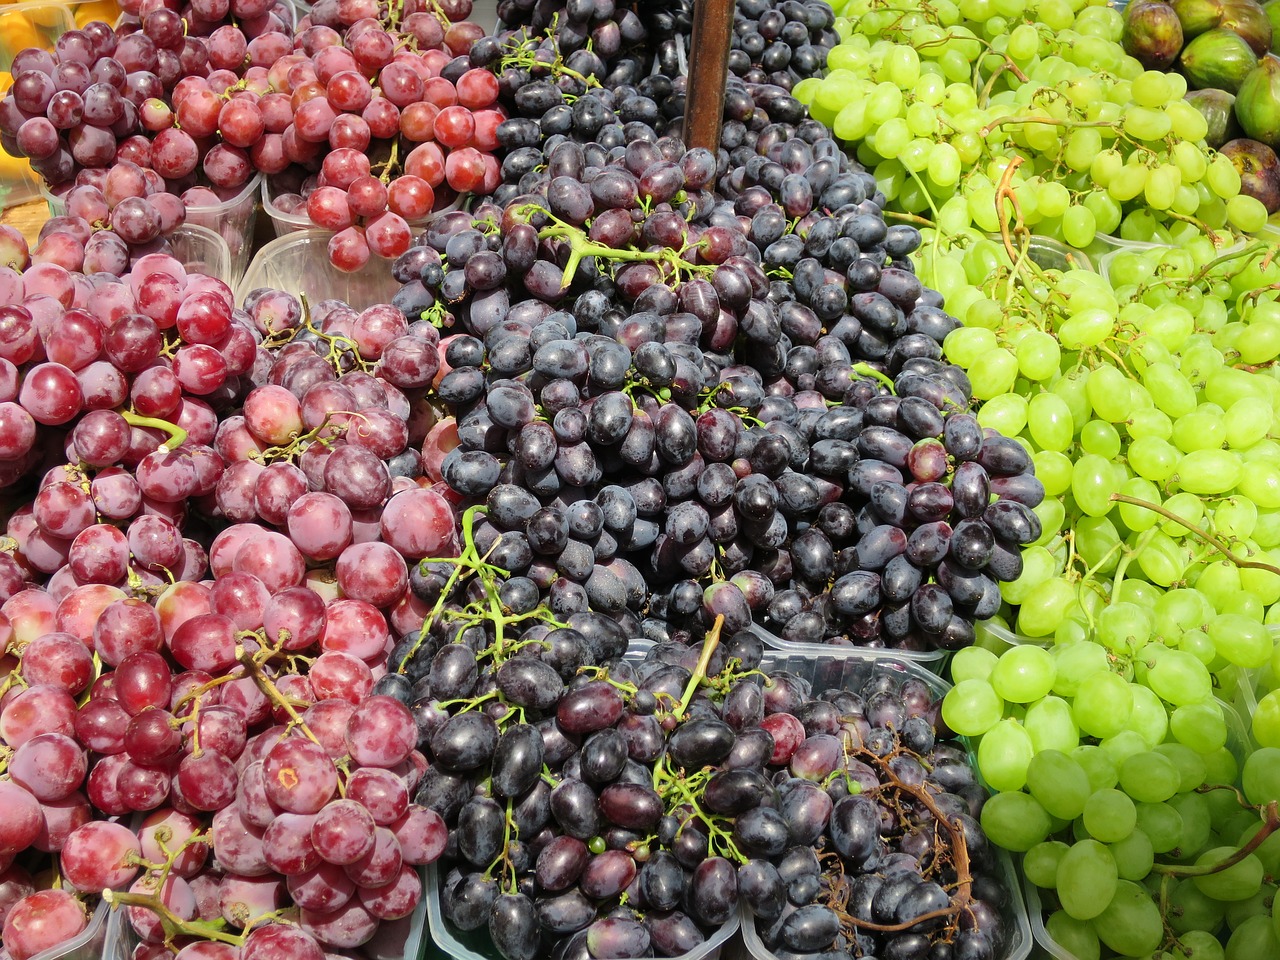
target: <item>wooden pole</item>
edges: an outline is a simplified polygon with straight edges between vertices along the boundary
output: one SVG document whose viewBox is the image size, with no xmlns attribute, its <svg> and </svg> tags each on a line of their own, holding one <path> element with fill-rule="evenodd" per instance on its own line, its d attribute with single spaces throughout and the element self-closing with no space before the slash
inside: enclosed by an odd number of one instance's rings
<svg viewBox="0 0 1280 960">
<path fill-rule="evenodd" d="M 683 137 L 688 148 L 703 147 L 715 152 L 719 147 L 722 128 L 727 74 L 727 63 L 733 20 L 734 0 L 695 0 Z"/>
</svg>

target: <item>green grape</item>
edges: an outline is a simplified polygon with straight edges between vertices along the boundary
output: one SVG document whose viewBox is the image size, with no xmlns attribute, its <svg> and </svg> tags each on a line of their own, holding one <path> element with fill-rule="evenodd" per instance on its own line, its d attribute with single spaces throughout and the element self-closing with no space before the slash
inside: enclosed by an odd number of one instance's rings
<svg viewBox="0 0 1280 960">
<path fill-rule="evenodd" d="M 1097 219 L 1092 210 L 1085 206 L 1072 203 L 1064 212 L 1062 216 L 1062 234 L 1068 244 L 1078 249 L 1083 249 L 1092 243 L 1098 231 Z M 1069 142 L 1068 149 L 1072 146 Z"/>
<path fill-rule="evenodd" d="M 1260 887 L 1263 877 L 1263 868 L 1260 860 L 1251 853 L 1232 865 L 1215 872 L 1192 876 L 1192 880 L 1205 895 L 1220 901 L 1238 901 L 1252 896 Z M 1231 846 L 1220 846 L 1205 851 L 1196 858 L 1195 865 L 1201 867 L 1219 865 L 1238 854 L 1238 848 Z"/>
<path fill-rule="evenodd" d="M 1184 373 L 1170 364 L 1158 363 L 1148 367 L 1143 376 L 1143 382 L 1157 408 L 1175 420 L 1194 411 L 1196 404 L 1195 392 Z"/>
<path fill-rule="evenodd" d="M 1110 850 L 1097 840 L 1086 839 L 1072 845 L 1059 863 L 1056 888 L 1063 910 L 1076 920 L 1090 920 L 1100 915 L 1107 907 L 1116 891 L 1118 879 L 1116 864 Z"/>
<path fill-rule="evenodd" d="M 1267 876 L 1274 878 L 1280 867 L 1280 833 L 1273 832 L 1256 847 L 1253 852 L 1263 864 L 1264 871 Z M 1241 832 L 1237 840 L 1237 845 L 1243 846 L 1251 841 L 1265 826 L 1264 821 L 1255 817 L 1252 822 Z"/>
<path fill-rule="evenodd" d="M 1005 436 L 1015 437 L 1021 433 L 1027 422 L 1028 410 L 1027 401 L 1019 394 L 1007 393 L 988 401 L 979 410 L 977 415 L 981 427 L 995 429 Z"/>
<path fill-rule="evenodd" d="M 936 184 L 940 186 L 952 186 L 958 182 L 962 171 L 961 159 L 955 148 L 949 143 L 944 141 L 934 144 L 928 155 L 927 162 L 928 177 Z"/>
<path fill-rule="evenodd" d="M 1121 502 L 1118 507 L 1121 521 L 1133 532 L 1143 532 L 1156 524 L 1159 519 L 1158 514 L 1144 508 Z M 1159 502 L 1161 498 L 1159 488 L 1149 481 L 1141 477 L 1132 477 L 1121 485 L 1120 492 L 1124 495 L 1152 502 Z"/>
<path fill-rule="evenodd" d="M 1159 698 L 1149 687 L 1142 685 L 1133 685 L 1134 707 L 1129 720 L 1127 732 L 1134 733 L 1141 738 L 1147 749 L 1152 749 L 1166 739 L 1168 728 L 1168 717 L 1166 708 Z"/>
<path fill-rule="evenodd" d="M 1083 822 L 1090 835 L 1102 842 L 1116 842 L 1125 838 L 1136 826 L 1136 810 L 1133 800 L 1121 790 L 1115 789 L 1099 790 L 1091 795 L 1086 802 L 1083 812 Z"/>
<path fill-rule="evenodd" d="M 1212 933 L 1202 930 L 1190 930 L 1180 936 L 1178 942 L 1178 953 L 1170 958 L 1173 960 L 1219 960 L 1225 960 L 1225 948 Z"/>
<path fill-rule="evenodd" d="M 1081 745 L 1071 752 L 1070 756 L 1084 769 L 1094 791 L 1113 788 L 1118 781 L 1118 769 L 1111 757 L 1103 748 L 1093 745 Z"/>
<path fill-rule="evenodd" d="M 1043 547 L 1035 546 L 1025 549 L 1023 556 L 1023 570 L 1017 579 L 1001 584 L 1001 591 L 1006 600 L 1013 604 L 1021 604 L 1034 586 L 1053 575 L 1056 563 L 1051 553 Z"/>
<path fill-rule="evenodd" d="M 1069 458 L 1064 454 L 1048 452 L 1032 456 L 1037 478 L 1041 479 L 1046 491 L 1046 499 L 1032 510 L 1040 520 L 1042 528 L 1041 537 L 1035 541 L 1034 546 L 1041 547 L 1055 540 L 1065 521 L 1065 506 L 1057 495 L 1069 489 L 1071 466 Z M 1053 487 L 1049 481 L 1052 477 L 1056 481 Z M 1024 569 L 1027 561 L 1024 554 Z M 1065 471 L 1062 467 L 1065 460 Z"/>
<path fill-rule="evenodd" d="M 1222 614 L 1212 619 L 1208 625 L 1208 634 L 1218 654 L 1231 663 L 1250 669 L 1262 667 L 1270 661 L 1273 649 L 1273 645 L 1269 630 L 1260 623 L 1236 614 Z"/>
<path fill-rule="evenodd" d="M 1079 733 L 1075 725 L 1069 704 L 1060 697 L 1048 696 L 1030 705 L 1023 720 L 1023 725 L 1031 738 L 1033 747 L 1037 755 L 1043 751 L 1052 749 L 1066 752 L 1074 749 L 1079 744 Z"/>
<path fill-rule="evenodd" d="M 983 805 L 980 817 L 981 826 L 991 842 L 1011 852 L 1025 852 L 1046 839 L 1052 827 L 1050 818 L 1043 808 L 1033 797 L 1021 792 L 996 793 Z"/>
<path fill-rule="evenodd" d="M 1277 891 L 1276 886 L 1272 883 L 1264 883 L 1259 890 L 1246 899 L 1232 902 L 1228 907 L 1226 915 L 1226 920 L 1229 927 L 1235 929 L 1251 917 L 1263 916 L 1270 922 L 1270 907 Z"/>
<path fill-rule="evenodd" d="M 989 400 L 1011 391 L 1018 374 L 1018 363 L 1016 357 L 1005 348 L 996 348 L 985 352 L 976 359 L 968 369 L 969 376 L 972 383 L 974 397 L 981 400 Z"/>
<path fill-rule="evenodd" d="M 1164 926 L 1160 911 L 1148 891 L 1141 886 L 1128 880 L 1118 880 L 1113 898 L 1106 908 L 1094 921 L 1094 928 L 1102 942 L 1120 955 L 1128 957 L 1147 957 L 1159 947 L 1164 937 Z"/>
<path fill-rule="evenodd" d="M 1243 466 L 1238 456 L 1233 451 L 1219 450 L 1197 450 L 1183 455 L 1180 459 L 1176 470 L 1181 488 L 1194 494 L 1211 495 L 1223 494 L 1233 489 L 1243 476 Z"/>
<path fill-rule="evenodd" d="M 1033 439 L 1042 450 L 1055 451 L 1065 451 L 1070 447 L 1075 430 L 1070 408 L 1060 396 L 1046 391 L 1032 398 L 1028 406 L 1028 425 Z"/>
<path fill-rule="evenodd" d="M 1115 174 L 1106 187 L 1110 197 L 1117 202 L 1123 203 L 1133 200 L 1144 192 L 1149 171 L 1145 166 L 1124 164 Z"/>
<path fill-rule="evenodd" d="M 1194 793 L 1180 794 L 1168 801 L 1181 816 L 1183 829 L 1177 845 L 1181 858 L 1193 856 L 1203 850 L 1211 835 L 1211 821 L 1209 804 L 1205 796 Z"/>
<path fill-rule="evenodd" d="M 1092 736 L 1101 738 L 1113 736 L 1122 730 L 1129 719 L 1133 706 L 1133 697 L 1129 683 L 1110 671 L 1093 673 L 1083 679 L 1079 685 L 1073 705 L 1073 716 L 1080 730 Z"/>
<path fill-rule="evenodd" d="M 1005 700 L 1020 703 L 1029 703 L 1045 696 L 1052 688 L 1055 675 L 1055 663 L 1047 649 L 1029 643 L 1012 648 L 1001 655 L 988 680 L 998 696 Z"/>
<path fill-rule="evenodd" d="M 1110 756 L 1118 768 L 1129 756 L 1147 751 L 1149 747 L 1147 740 L 1140 734 L 1133 730 L 1126 729 L 1113 736 L 1101 740 L 1098 745 Z M 1143 689 L 1137 685 L 1133 685 L 1134 690 Z"/>
<path fill-rule="evenodd" d="M 1121 223 L 1122 213 L 1121 204 L 1104 190 L 1096 190 L 1084 196 L 1083 205 L 1095 217 L 1095 227 L 1098 233 L 1113 233 Z"/>
<path fill-rule="evenodd" d="M 1203 758 L 1185 745 L 1173 742 L 1167 742 L 1155 746 L 1155 752 L 1167 758 L 1174 764 L 1179 776 L 1178 793 L 1186 792 L 1194 789 L 1204 783 L 1207 775 L 1207 768 Z"/>
<path fill-rule="evenodd" d="M 1252 463 L 1238 484 L 1238 492 L 1254 502 L 1260 509 L 1280 509 L 1280 465 L 1269 463 Z"/>
<path fill-rule="evenodd" d="M 1196 450 L 1217 449 L 1223 446 L 1226 439 L 1226 432 L 1221 411 L 1214 413 L 1198 410 L 1178 420 L 1174 425 L 1172 440 L 1180 451 L 1189 452 Z"/>
<path fill-rule="evenodd" d="M 1151 408 L 1134 410 L 1125 424 L 1127 434 L 1135 440 L 1147 437 L 1153 437 L 1163 440 L 1168 440 L 1172 434 L 1172 421 L 1164 412 Z"/>
<path fill-rule="evenodd" d="M 1234 756 L 1230 750 L 1224 746 L 1202 755 L 1206 765 L 1206 782 L 1212 784 L 1220 784 L 1227 785 L 1235 783 L 1239 772 L 1239 767 Z"/>
<path fill-rule="evenodd" d="M 1148 205 L 1155 210 L 1167 210 L 1174 206 L 1178 195 L 1178 190 L 1182 183 L 1182 172 L 1175 164 L 1161 164 L 1150 172 L 1144 188 L 1144 197 Z"/>
<path fill-rule="evenodd" d="M 1154 804 L 1138 803 L 1137 808 L 1137 826 L 1148 838 L 1156 853 L 1166 853 L 1174 849 L 1181 838 L 1183 830 L 1182 818 L 1178 811 L 1166 803 Z"/>
<path fill-rule="evenodd" d="M 1241 589 L 1239 568 L 1233 563 L 1224 560 L 1206 564 L 1195 581 L 1196 589 L 1208 598 L 1214 608 L 1219 610 L 1225 607 Z"/>
<path fill-rule="evenodd" d="M 1245 539 L 1251 537 L 1257 525 L 1258 519 L 1258 511 L 1254 502 L 1242 497 L 1234 496 L 1218 502 L 1213 509 L 1213 527 L 1215 532 L 1221 536 L 1230 539 Z M 1242 571 L 1242 576 L 1249 571 Z"/>
<path fill-rule="evenodd" d="M 1101 613 L 1097 627 L 1097 639 L 1108 649 L 1119 654 L 1128 655 L 1144 646 L 1149 639 L 1154 626 L 1152 617 L 1148 611 L 1133 603 L 1112 601 Z"/>
<path fill-rule="evenodd" d="M 1111 423 L 1099 420 L 1090 420 L 1083 428 L 1080 435 L 1080 443 L 1085 452 L 1103 457 L 1105 459 L 1115 459 L 1120 452 L 1121 444 L 1119 433 Z"/>
<path fill-rule="evenodd" d="M 1124 840 L 1108 845 L 1116 862 L 1120 879 L 1138 882 L 1144 879 L 1151 871 L 1154 861 L 1154 851 L 1151 841 L 1140 828 L 1136 828 Z"/>
<path fill-rule="evenodd" d="M 1265 746 L 1252 752 L 1246 759 L 1243 767 L 1241 786 L 1247 800 L 1253 805 L 1263 805 L 1280 800 L 1280 748 Z"/>
<path fill-rule="evenodd" d="M 1130 410 L 1128 384 L 1125 375 L 1112 366 L 1102 365 L 1092 371 L 1085 384 L 1088 398 L 1096 415 L 1102 419 L 1116 424 L 1126 419 Z"/>
<path fill-rule="evenodd" d="M 1260 698 L 1252 717 L 1251 726 L 1254 737 L 1264 748 L 1280 748 L 1280 691 L 1274 690 Z"/>
<path fill-rule="evenodd" d="M 1118 490 L 1120 479 L 1112 462 L 1094 454 L 1084 454 L 1077 459 L 1073 469 L 1071 490 L 1077 504 L 1087 515 L 1097 517 L 1105 516 L 1115 506 L 1110 496 Z"/>
<path fill-rule="evenodd" d="M 1226 726 L 1220 706 L 1212 700 L 1179 706 L 1170 714 L 1170 729 L 1177 741 L 1204 755 L 1222 747 L 1226 741 Z"/>
<path fill-rule="evenodd" d="M 1028 637 L 1039 637 L 1051 634 L 1062 619 L 1068 606 L 1076 601 L 1076 588 L 1060 577 L 1055 577 L 1034 587 L 1022 605 L 1018 616 L 1018 630 Z"/>
<path fill-rule="evenodd" d="M 1034 751 L 1030 737 L 1016 719 L 1005 719 L 998 723 L 984 734 L 979 743 L 977 755 L 979 769 L 993 789 L 1004 791 L 1019 791 L 1026 783 L 1027 768 L 1032 758 Z"/>
<path fill-rule="evenodd" d="M 956 684 L 945 696 L 942 709 L 943 721 L 960 736 L 978 736 L 985 733 L 997 724 L 1004 714 L 1004 704 L 988 682 L 978 679 L 969 679 Z"/>
<path fill-rule="evenodd" d="M 1177 538 L 1185 536 L 1191 527 L 1199 527 L 1204 515 L 1204 503 L 1199 497 L 1188 493 L 1179 493 L 1171 497 L 1162 505 L 1167 510 L 1179 517 L 1181 521 L 1168 519 L 1162 520 L 1160 526 L 1162 531 L 1172 537 Z"/>
<path fill-rule="evenodd" d="M 1177 705 L 1196 703 L 1209 699 L 1212 695 L 1212 680 L 1205 666 L 1192 655 L 1182 650 L 1170 650 L 1149 670 L 1146 681 L 1153 691 L 1163 699 Z"/>
<path fill-rule="evenodd" d="M 1149 803 L 1163 802 L 1178 793 L 1182 780 L 1179 770 L 1172 760 L 1158 752 L 1152 751 L 1133 755 L 1126 759 L 1120 768 L 1120 786 L 1133 800 Z"/>
<path fill-rule="evenodd" d="M 988 680 L 999 657 L 990 650 L 977 646 L 970 646 L 957 651 L 952 657 L 949 664 L 952 682 L 957 685 L 967 679 Z"/>
<path fill-rule="evenodd" d="M 1055 886 L 1058 867 L 1062 858 L 1069 849 L 1068 845 L 1060 841 L 1046 841 L 1033 847 L 1023 856 L 1023 868 L 1028 880 L 1042 889 L 1051 889 Z"/>
<path fill-rule="evenodd" d="M 1058 331 L 1059 342 L 1067 349 L 1076 350 L 1097 345 L 1114 333 L 1115 316 L 1103 309 L 1088 309 L 1075 314 L 1062 323 Z"/>
<path fill-rule="evenodd" d="M 1243 232 L 1255 233 L 1266 226 L 1268 214 L 1265 204 L 1256 198 L 1244 194 L 1240 194 L 1227 200 L 1227 216 L 1230 223 Z"/>
<path fill-rule="evenodd" d="M 1061 909 L 1051 914 L 1045 921 L 1046 933 L 1075 960 L 1099 960 L 1101 949 L 1098 938 L 1090 922 L 1077 920 Z"/>
<path fill-rule="evenodd" d="M 906 121 L 900 117 L 894 117 L 881 125 L 874 133 L 874 148 L 878 154 L 886 159 L 897 159 L 912 137 Z"/>
<path fill-rule="evenodd" d="M 1032 381 L 1045 382 L 1058 373 L 1061 360 L 1061 353 L 1057 340 L 1049 334 L 1038 330 L 1031 330 L 1019 341 L 1015 351 L 1021 375 Z M 1060 446 L 1051 449 L 1065 449 Z M 1031 400 L 1033 404 L 1038 397 Z"/>
<path fill-rule="evenodd" d="M 1175 447 L 1164 439 L 1154 436 L 1147 436 L 1135 440 L 1129 445 L 1128 456 L 1129 464 L 1139 476 L 1154 483 L 1161 483 L 1173 476 L 1177 468 L 1179 454 Z"/>
<path fill-rule="evenodd" d="M 980 356 L 998 347 L 998 341 L 993 331 L 979 327 L 966 326 L 955 329 L 945 337 L 943 346 L 947 359 L 960 366 L 967 368 L 972 366 Z"/>
<path fill-rule="evenodd" d="M 1204 895 L 1194 883 L 1187 879 L 1174 884 L 1168 898 L 1170 907 L 1167 919 L 1172 929 L 1180 935 L 1193 931 L 1215 931 L 1224 920 L 1226 905 Z"/>
<path fill-rule="evenodd" d="M 1280 323 L 1273 321 L 1251 323 L 1234 340 L 1234 349 L 1239 353 L 1241 361 L 1251 364 L 1264 364 L 1276 358 L 1280 353 Z"/>
<path fill-rule="evenodd" d="M 1254 916 L 1246 920 L 1234 929 L 1226 945 L 1224 954 L 1225 960 L 1271 960 L 1280 955 L 1280 939 L 1273 926 L 1271 916 Z"/>
<path fill-rule="evenodd" d="M 1107 652 L 1100 646 L 1088 641 L 1056 646 L 1050 651 L 1056 662 L 1055 680 L 1052 690 L 1057 696 L 1071 698 L 1076 696 L 1083 681 L 1091 675 L 1109 670 Z"/>
<path fill-rule="evenodd" d="M 1028 789 L 1050 815 L 1062 820 L 1072 820 L 1081 815 L 1092 792 L 1092 785 L 1084 768 L 1070 756 L 1057 750 L 1046 750 L 1035 754 L 1025 771 Z"/>
</svg>

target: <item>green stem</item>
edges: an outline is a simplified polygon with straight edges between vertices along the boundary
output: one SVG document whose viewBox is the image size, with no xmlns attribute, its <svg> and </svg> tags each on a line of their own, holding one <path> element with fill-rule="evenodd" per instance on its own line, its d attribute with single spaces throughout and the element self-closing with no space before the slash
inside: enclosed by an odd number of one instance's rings
<svg viewBox="0 0 1280 960">
<path fill-rule="evenodd" d="M 1191 534 L 1215 549 L 1227 560 L 1240 568 L 1260 569 L 1280 576 L 1280 567 L 1266 563 L 1241 559 L 1232 554 L 1227 545 L 1217 537 L 1160 505 L 1142 499 L 1119 493 L 1112 493 L 1109 500 L 1145 508 L 1181 525 Z"/>
<path fill-rule="evenodd" d="M 186 430 L 170 422 L 157 418 L 142 416 L 127 410 L 123 410 L 120 415 L 132 426 L 157 429 L 169 434 L 169 439 L 162 444 L 167 449 L 172 450 L 176 449 L 186 442 L 189 434 Z"/>
<path fill-rule="evenodd" d="M 724 615 L 717 615 L 714 624 L 704 641 L 701 655 L 695 670 L 686 688 L 680 703 L 673 712 L 673 716 L 678 720 L 683 717 L 699 685 L 705 678 L 710 659 L 719 643 L 720 634 L 724 621 Z"/>
<path fill-rule="evenodd" d="M 244 937 L 225 933 L 221 928 L 226 922 L 185 921 L 175 914 L 156 896 L 107 889 L 102 892 L 103 900 L 112 905 L 139 906 L 150 910 L 158 916 L 168 942 L 180 935 L 190 936 L 230 944 L 238 947 L 243 945 Z"/>
<path fill-rule="evenodd" d="M 874 368 L 863 362 L 857 362 L 852 365 L 853 372 L 859 375 L 877 380 L 888 389 L 891 393 L 895 392 L 895 385 L 893 380 L 884 373 Z"/>
</svg>

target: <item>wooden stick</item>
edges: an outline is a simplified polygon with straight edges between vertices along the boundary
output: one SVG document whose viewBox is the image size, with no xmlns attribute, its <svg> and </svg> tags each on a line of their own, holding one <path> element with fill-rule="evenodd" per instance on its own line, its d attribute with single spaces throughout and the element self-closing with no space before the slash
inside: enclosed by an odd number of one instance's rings
<svg viewBox="0 0 1280 960">
<path fill-rule="evenodd" d="M 688 148 L 703 147 L 714 152 L 718 150 L 722 131 L 727 71 L 727 63 L 733 19 L 734 0 L 695 0 L 687 94 L 684 119 L 683 138 Z"/>
</svg>

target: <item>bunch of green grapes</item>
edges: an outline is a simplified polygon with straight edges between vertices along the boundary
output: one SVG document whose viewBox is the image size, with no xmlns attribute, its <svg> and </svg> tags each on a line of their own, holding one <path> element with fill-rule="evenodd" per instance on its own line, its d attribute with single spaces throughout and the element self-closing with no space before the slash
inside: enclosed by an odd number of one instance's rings
<svg viewBox="0 0 1280 960">
<path fill-rule="evenodd" d="M 1267 223 L 1264 204 L 1240 193 L 1240 179 L 1230 160 L 1205 147 L 1207 121 L 1184 97 L 1187 82 L 1179 75 L 1146 70 L 1121 47 L 1122 15 L 1100 0 L 1011 0 L 907 5 L 891 0 L 851 0 L 838 9 L 842 42 L 829 53 L 827 75 L 802 81 L 794 91 L 875 176 L 893 210 L 951 237 L 966 229 L 994 233 L 1007 212 L 995 199 L 1004 180 L 1027 227 L 1079 249 L 1094 249 L 1097 234 L 1117 234 L 1124 239 L 1174 243 L 1179 223 L 1201 233 L 1226 227 L 1255 232 Z"/>
<path fill-rule="evenodd" d="M 1245 751 L 1245 736 L 1232 710 L 1214 699 L 1209 674 L 1194 657 L 1174 651 L 1156 656 L 1141 684 L 1123 673 L 1102 645 L 1078 640 L 1048 648 L 1022 644 L 997 655 L 978 646 L 957 652 L 950 667 L 956 684 L 943 701 L 943 720 L 977 741 L 977 766 L 994 795 L 982 809 L 982 826 L 993 843 L 1023 854 L 1024 875 L 1042 891 L 1048 933 L 1079 960 L 1110 956 L 1228 957 L 1239 960 L 1276 956 L 1280 948 L 1271 913 L 1280 867 L 1280 811 L 1266 805 L 1280 798 L 1280 748 L 1255 751 L 1240 768 L 1236 757 Z"/>
</svg>

